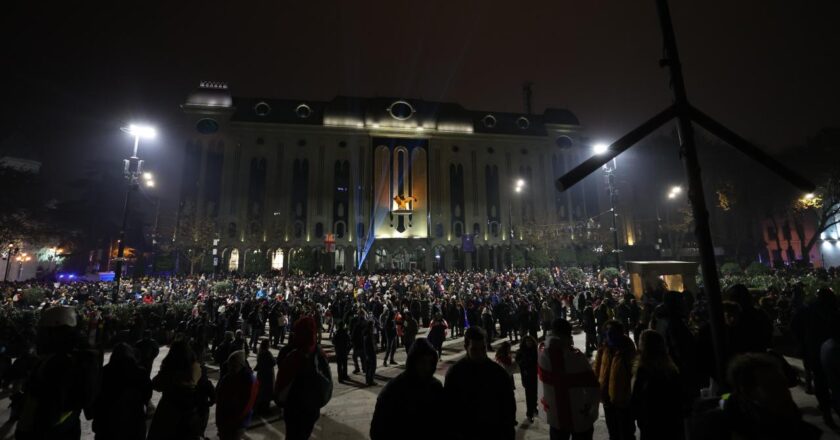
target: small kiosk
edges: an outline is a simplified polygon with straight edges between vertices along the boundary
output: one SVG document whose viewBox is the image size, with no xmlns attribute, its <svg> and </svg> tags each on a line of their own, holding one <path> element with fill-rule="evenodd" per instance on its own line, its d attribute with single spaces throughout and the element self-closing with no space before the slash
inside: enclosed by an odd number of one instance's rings
<svg viewBox="0 0 840 440">
<path fill-rule="evenodd" d="M 680 261 L 626 261 L 626 268 L 630 276 L 630 285 L 632 293 L 637 299 L 641 299 L 645 291 L 654 291 L 662 282 L 668 290 L 682 292 L 687 290 L 697 292 L 696 278 L 699 263 Z"/>
</svg>

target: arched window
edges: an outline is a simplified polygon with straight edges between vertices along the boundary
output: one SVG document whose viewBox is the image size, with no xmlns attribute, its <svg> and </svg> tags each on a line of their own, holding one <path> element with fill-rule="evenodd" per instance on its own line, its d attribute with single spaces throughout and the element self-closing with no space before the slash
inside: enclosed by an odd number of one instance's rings
<svg viewBox="0 0 840 440">
<path fill-rule="evenodd" d="M 324 234 L 324 228 L 323 223 L 319 222 L 315 224 L 315 234 L 316 238 L 323 238 Z"/>
<path fill-rule="evenodd" d="M 238 249 L 234 248 L 231 252 L 228 264 L 228 271 L 237 271 L 239 267 L 239 253 Z"/>
<path fill-rule="evenodd" d="M 473 226 L 473 235 L 478 236 L 480 235 L 481 231 L 480 224 L 476 222 Z"/>
<path fill-rule="evenodd" d="M 283 269 L 284 257 L 284 253 L 282 249 L 277 249 L 272 256 L 271 267 L 274 270 L 279 270 Z"/>
<path fill-rule="evenodd" d="M 345 232 L 345 224 L 342 222 L 336 222 L 334 226 L 335 236 L 338 239 L 344 238 Z"/>
</svg>

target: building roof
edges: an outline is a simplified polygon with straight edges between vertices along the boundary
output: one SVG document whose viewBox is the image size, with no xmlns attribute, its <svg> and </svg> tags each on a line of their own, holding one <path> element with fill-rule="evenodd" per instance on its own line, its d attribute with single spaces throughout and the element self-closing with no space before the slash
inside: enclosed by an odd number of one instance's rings
<svg viewBox="0 0 840 440">
<path fill-rule="evenodd" d="M 457 103 L 441 102 L 393 97 L 358 97 L 338 96 L 329 101 L 314 101 L 231 96 L 226 84 L 214 82 L 202 82 L 199 88 L 188 96 L 185 107 L 226 107 L 234 110 L 230 120 L 239 122 L 314 125 L 367 128 L 431 130 L 448 132 L 543 136 L 547 134 L 546 125 L 579 126 L 579 120 L 570 110 L 549 108 L 542 114 L 469 110 Z"/>
</svg>

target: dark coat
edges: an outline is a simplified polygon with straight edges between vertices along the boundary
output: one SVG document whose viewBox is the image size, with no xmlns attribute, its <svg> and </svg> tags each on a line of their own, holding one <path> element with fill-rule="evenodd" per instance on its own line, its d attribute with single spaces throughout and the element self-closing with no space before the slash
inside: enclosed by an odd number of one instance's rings
<svg viewBox="0 0 840 440">
<path fill-rule="evenodd" d="M 399 439 L 408 440 L 427 440 L 439 437 L 441 433 L 440 425 L 444 417 L 443 385 L 437 379 L 433 377 L 428 380 L 419 379 L 405 371 L 387 383 L 378 396 L 370 429 L 370 439 L 375 440 Z"/>
<path fill-rule="evenodd" d="M 92 427 L 97 440 L 110 439 L 131 439 L 144 440 L 146 435 L 146 422 L 145 405 L 152 396 L 152 387 L 148 372 L 131 360 L 123 362 L 111 362 L 103 368 L 101 392 L 96 402 Z"/>
<path fill-rule="evenodd" d="M 677 403 L 682 401 L 684 397 L 681 391 L 681 381 L 676 370 L 672 371 L 665 369 L 654 369 L 643 367 L 639 367 L 636 372 L 633 384 L 630 407 L 639 427 L 641 440 L 671 439 L 678 440 L 684 438 L 683 415 L 682 408 Z"/>
<path fill-rule="evenodd" d="M 476 439 L 500 439 L 511 440 L 515 438 L 515 426 L 516 404 L 510 377 L 502 367 L 488 358 L 477 360 L 463 358 L 450 367 L 446 375 L 444 390 L 447 407 L 447 421 L 444 431 L 452 434 L 454 440 Z M 464 421 L 475 421 L 470 424 Z"/>
</svg>

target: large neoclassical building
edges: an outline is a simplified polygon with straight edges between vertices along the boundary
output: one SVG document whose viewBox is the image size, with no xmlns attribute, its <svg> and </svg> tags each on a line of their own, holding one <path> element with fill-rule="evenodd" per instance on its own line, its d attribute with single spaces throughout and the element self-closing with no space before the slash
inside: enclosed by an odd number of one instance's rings
<svg viewBox="0 0 840 440">
<path fill-rule="evenodd" d="M 225 83 L 202 82 L 182 106 L 185 117 L 185 146 L 180 221 L 195 221 L 196 216 L 212 220 L 218 232 L 219 270 L 287 269 L 295 258 L 314 258 L 320 270 L 380 269 L 385 268 L 425 270 L 504 267 L 509 261 L 509 253 L 521 243 L 519 228 L 523 225 L 566 225 L 573 232 L 599 211 L 599 179 L 591 178 L 562 194 L 555 189 L 554 180 L 588 156 L 577 117 L 568 110 L 550 108 L 539 114 L 469 110 L 457 104 L 405 98 L 365 98 L 337 96 L 329 102 L 233 96 Z"/>
</svg>

